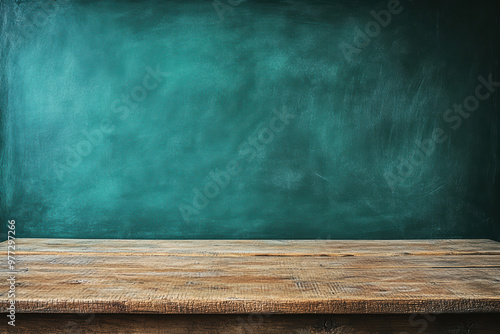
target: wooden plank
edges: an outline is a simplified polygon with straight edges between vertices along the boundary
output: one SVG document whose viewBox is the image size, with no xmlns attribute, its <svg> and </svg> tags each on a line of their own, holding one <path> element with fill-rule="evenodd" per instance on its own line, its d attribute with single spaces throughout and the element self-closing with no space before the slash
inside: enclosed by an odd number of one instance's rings
<svg viewBox="0 0 500 334">
<path fill-rule="evenodd" d="M 60 252 L 90 254 L 122 253 L 124 255 L 147 255 L 191 256 L 195 255 L 204 256 L 317 256 L 345 256 L 408 255 L 446 255 L 453 254 L 476 255 L 500 255 L 500 243 L 490 240 L 483 239 L 471 240 L 382 240 L 283 240 L 134 240 L 112 239 L 17 239 L 16 244 L 20 255 L 35 254 L 59 254 Z M 0 251 L 5 251 L 5 246 Z"/>
<path fill-rule="evenodd" d="M 9 333 L 37 334 L 42 333 L 83 333 L 114 334 L 118 333 L 141 334 L 158 334 L 162 333 L 175 334 L 189 333 L 194 334 L 246 333 L 251 334 L 265 333 L 282 334 L 325 334 L 329 333 L 344 334 L 367 334 L 372 333 L 395 334 L 417 334 L 424 333 L 429 334 L 460 333 L 491 334 L 500 332 L 500 322 L 497 314 L 469 314 L 465 315 L 435 314 L 387 315 L 271 315 L 267 314 L 233 315 L 150 315 L 128 314 L 21 314 L 16 322 L 16 327 L 9 328 Z"/>
<path fill-rule="evenodd" d="M 228 241 L 214 240 L 186 241 L 118 240 L 18 239 L 16 243 L 16 283 L 16 312 L 67 313 L 92 313 L 235 314 L 268 312 L 277 313 L 340 314 L 458 312 L 500 312 L 500 251 L 500 243 L 487 240 L 399 241 L 353 241 L 354 248 L 350 250 L 348 242 L 326 241 Z M 0 291 L 0 311 L 5 312 L 8 305 L 7 291 Z M 0 249 L 6 249 L 6 243 L 1 243 Z M 4 275 L 8 272 L 3 265 Z"/>
<path fill-rule="evenodd" d="M 42 253 L 46 255 L 64 252 L 71 253 L 97 254 L 120 253 L 127 255 L 132 255 L 136 254 L 190 256 L 196 255 L 203 256 L 332 256 L 419 255 L 448 255 L 452 254 L 475 255 L 500 255 L 500 243 L 490 240 L 483 239 L 471 240 L 382 240 L 283 240 L 135 240 L 113 239 L 16 239 L 16 246 L 20 255 Z M 5 246 L 0 251 L 5 252 Z"/>
</svg>

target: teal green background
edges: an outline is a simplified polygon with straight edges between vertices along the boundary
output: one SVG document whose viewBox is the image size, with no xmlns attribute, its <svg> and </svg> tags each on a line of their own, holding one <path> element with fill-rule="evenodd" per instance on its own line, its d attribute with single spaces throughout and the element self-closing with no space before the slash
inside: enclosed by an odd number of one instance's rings
<svg viewBox="0 0 500 334">
<path fill-rule="evenodd" d="M 1 41 L 1 233 L 5 240 L 7 219 L 15 219 L 17 237 L 82 238 L 228 238 L 329 239 L 499 238 L 499 112 L 497 91 L 458 126 L 457 113 L 451 113 L 447 122 L 443 117 L 446 111 L 475 93 L 479 76 L 500 81 L 498 70 L 499 20 L 493 1 L 474 3 L 451 1 L 401 1 L 402 11 L 349 61 L 342 52 L 347 44 L 354 46 L 358 31 L 374 20 L 369 11 L 386 10 L 388 1 L 245 1 L 219 16 L 211 1 L 61 1 L 56 10 L 46 9 L 47 18 L 39 15 L 42 2 L 2 2 Z M 436 128 L 442 129 L 447 139 L 410 171 L 400 168 L 415 155 L 419 143 L 430 138 Z M 235 160 L 240 169 L 213 198 L 205 201 L 195 194 L 213 181 L 211 174 L 225 170 Z M 149 67 L 169 74 L 141 101 L 127 106 L 122 99 L 140 91 Z M 293 115 L 280 131 L 269 128 L 284 111 Z M 388 175 L 396 175 L 397 182 L 388 181 Z M 85 135 L 93 135 L 93 144 Z"/>
</svg>

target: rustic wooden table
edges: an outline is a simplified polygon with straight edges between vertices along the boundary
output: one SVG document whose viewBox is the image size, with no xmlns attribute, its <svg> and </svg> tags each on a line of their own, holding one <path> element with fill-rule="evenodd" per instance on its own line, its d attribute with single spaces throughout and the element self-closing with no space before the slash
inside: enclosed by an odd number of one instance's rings
<svg viewBox="0 0 500 334">
<path fill-rule="evenodd" d="M 16 327 L 8 326 L 6 316 L 0 325 L 1 332 L 38 333 L 399 333 L 500 333 L 500 243 L 489 240 L 338 241 L 328 240 L 96 240 L 71 239 L 16 239 L 15 289 Z M 6 313 L 9 305 L 8 288 L 6 283 L 0 294 L 0 311 Z M 3 260 L 7 260 L 7 241 L 0 246 Z M 4 263 L 1 270 L 8 279 L 12 272 Z"/>
</svg>

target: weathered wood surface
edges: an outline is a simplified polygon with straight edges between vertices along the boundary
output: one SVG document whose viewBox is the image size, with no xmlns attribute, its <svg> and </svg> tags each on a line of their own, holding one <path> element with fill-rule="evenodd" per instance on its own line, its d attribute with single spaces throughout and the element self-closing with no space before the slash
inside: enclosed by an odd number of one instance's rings
<svg viewBox="0 0 500 334">
<path fill-rule="evenodd" d="M 450 313 L 500 312 L 500 243 L 488 240 L 364 241 L 260 241 L 192 240 L 186 241 L 124 240 L 30 239 L 16 239 L 16 313 L 150 313 L 173 314 L 242 314 L 266 312 L 292 314 L 314 314 L 427 313 L 431 312 Z M 0 311 L 5 312 L 8 305 L 7 288 L 0 292 Z M 6 261 L 6 242 L 0 244 L 2 261 Z M 8 271 L 4 262 L 1 269 L 6 278 Z"/>
<path fill-rule="evenodd" d="M 143 255 L 212 256 L 332 256 L 344 256 L 417 255 L 500 255 L 500 242 L 484 239 L 462 240 L 365 240 L 361 241 L 355 240 L 135 240 L 113 239 L 17 239 L 16 244 L 20 246 L 17 251 L 21 255 L 28 255 L 42 254 L 47 255 L 54 254 L 58 255 L 62 252 L 67 252 L 72 254 L 85 253 L 86 255 L 97 254 L 119 253 L 123 255 Z M 6 251 L 5 245 L 0 251 Z"/>
<path fill-rule="evenodd" d="M 438 314 L 386 315 L 229 315 L 159 315 L 123 314 L 19 314 L 15 329 L 12 327 L 6 332 L 10 333 L 35 334 L 46 333 L 79 334 L 87 333 L 110 334 L 122 333 L 133 334 L 249 334 L 265 333 L 270 334 L 405 334 L 500 334 L 500 322 L 496 314 Z"/>
</svg>

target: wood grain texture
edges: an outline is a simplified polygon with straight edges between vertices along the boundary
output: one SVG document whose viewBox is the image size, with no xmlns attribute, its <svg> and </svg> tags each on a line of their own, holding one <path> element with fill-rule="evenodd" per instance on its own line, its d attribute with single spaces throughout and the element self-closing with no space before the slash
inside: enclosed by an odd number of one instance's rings
<svg viewBox="0 0 500 334">
<path fill-rule="evenodd" d="M 18 313 L 138 313 L 183 314 L 245 314 L 262 312 L 292 314 L 381 314 L 500 312 L 500 243 L 488 240 L 351 241 L 299 240 L 292 241 L 208 240 L 99 240 L 57 239 L 16 239 L 16 307 Z M 0 292 L 0 311 L 5 312 L 8 305 L 7 288 Z M 6 260 L 6 242 L 0 244 L 2 260 Z M 4 264 L 2 271 L 6 277 L 9 272 Z"/>
<path fill-rule="evenodd" d="M 32 238 L 16 240 L 19 254 L 58 254 L 62 252 L 73 253 L 97 254 L 120 253 L 124 255 L 166 255 L 189 256 L 197 255 L 202 256 L 347 256 L 409 255 L 500 255 L 500 243 L 485 239 L 463 240 L 365 240 L 361 241 L 355 240 L 135 240 L 113 239 L 43 239 Z"/>
</svg>

